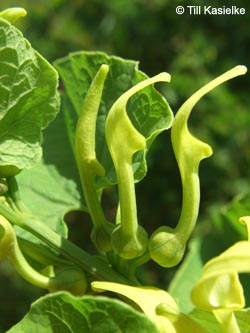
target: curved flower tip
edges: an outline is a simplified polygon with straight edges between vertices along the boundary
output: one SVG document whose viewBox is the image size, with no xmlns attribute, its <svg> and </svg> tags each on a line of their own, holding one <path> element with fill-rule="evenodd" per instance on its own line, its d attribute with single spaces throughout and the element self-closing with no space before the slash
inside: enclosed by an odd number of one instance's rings
<svg viewBox="0 0 250 333">
<path fill-rule="evenodd" d="M 27 15 L 27 13 L 25 9 L 20 7 L 12 7 L 14 8 L 9 8 L 0 12 L 0 17 L 2 17 L 12 23 L 13 23 L 18 20 L 18 19 Z"/>
<path fill-rule="evenodd" d="M 199 165 L 200 161 L 205 158 L 212 156 L 212 150 L 210 146 L 192 136 L 188 129 L 187 124 L 188 119 L 192 110 L 199 100 L 205 95 L 221 84 L 238 76 L 243 75 L 247 72 L 247 67 L 243 65 L 238 65 L 223 74 L 212 80 L 194 93 L 180 108 L 177 113 L 172 127 L 171 136 L 173 146 L 178 163 L 181 167 L 183 163 L 187 163 L 186 155 L 191 158 L 191 165 L 192 167 L 194 156 L 197 160 L 197 165 Z M 195 154 L 191 154 L 194 150 Z"/>
<path fill-rule="evenodd" d="M 165 291 L 157 288 L 151 287 L 137 287 L 120 284 L 116 283 L 99 281 L 95 281 L 91 283 L 91 285 L 93 290 L 98 292 L 107 291 L 111 291 L 117 293 L 126 297 L 136 303 L 141 309 L 145 314 L 148 317 L 154 322 L 158 329 L 160 333 L 177 333 L 173 325 L 170 320 L 166 316 L 158 315 L 156 312 L 157 307 L 163 303 L 170 313 L 174 313 L 179 314 L 179 310 L 177 305 L 173 298 Z"/>
<path fill-rule="evenodd" d="M 248 241 L 250 241 L 250 216 L 242 216 L 244 217 L 240 217 L 239 222 L 246 225 L 248 234 Z"/>
<path fill-rule="evenodd" d="M 151 78 L 146 79 L 140 82 L 128 90 L 117 99 L 112 106 L 109 112 L 106 120 L 105 129 L 105 133 L 107 144 L 113 160 L 116 169 L 118 169 L 120 164 L 121 158 L 126 161 L 130 162 L 134 153 L 138 151 L 146 148 L 146 138 L 140 133 L 137 130 L 133 125 L 131 121 L 126 112 L 126 106 L 128 101 L 132 96 L 148 86 L 158 82 L 170 82 L 171 78 L 170 74 L 163 72 Z M 126 142 L 126 145 L 123 144 Z"/>
<path fill-rule="evenodd" d="M 248 69 L 245 65 L 239 65 L 234 68 L 238 71 L 238 75 L 243 75 L 247 73 Z"/>
</svg>

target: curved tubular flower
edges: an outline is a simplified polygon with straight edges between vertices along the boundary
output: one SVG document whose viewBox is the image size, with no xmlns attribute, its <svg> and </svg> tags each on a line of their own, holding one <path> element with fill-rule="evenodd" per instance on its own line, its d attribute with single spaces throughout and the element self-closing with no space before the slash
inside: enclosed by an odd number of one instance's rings
<svg viewBox="0 0 250 333">
<path fill-rule="evenodd" d="M 170 75 L 166 73 L 160 73 L 160 74 L 140 82 L 120 96 L 112 106 L 108 114 L 105 127 L 105 133 L 108 147 L 113 161 L 117 176 L 120 205 L 120 222 L 112 233 L 111 238 L 113 248 L 123 259 L 131 259 L 141 255 L 146 251 L 148 238 L 146 231 L 142 227 L 138 225 L 137 218 L 137 214 L 135 190 L 132 163 L 133 156 L 137 151 L 146 149 L 146 139 L 142 134 L 137 131 L 131 122 L 126 112 L 126 106 L 129 98 L 147 86 L 161 81 L 166 82 L 170 82 Z"/>
<path fill-rule="evenodd" d="M 98 292 L 105 291 L 111 291 L 124 296 L 136 303 L 145 314 L 147 316 L 154 322 L 159 332 L 160 333 L 181 333 L 185 331 L 185 333 L 208 333 L 202 327 L 186 316 L 180 313 L 177 304 L 170 294 L 163 290 L 157 288 L 144 286 L 142 287 L 137 287 L 119 284 L 118 283 L 94 281 L 91 285 L 93 290 Z"/>
<path fill-rule="evenodd" d="M 91 217 L 94 225 L 91 236 L 93 241 L 99 250 L 103 251 L 107 251 L 111 250 L 110 239 L 110 235 L 113 225 L 106 220 L 99 200 L 94 181 L 95 176 L 102 176 L 105 174 L 105 170 L 96 157 L 95 137 L 96 131 L 96 121 L 103 90 L 105 80 L 109 70 L 108 65 L 103 64 L 95 76 L 84 100 L 80 114 L 77 123 L 75 137 L 75 151 L 78 168 L 80 175 L 84 194 Z"/>
<path fill-rule="evenodd" d="M 21 251 L 18 245 L 14 229 L 7 219 L 0 215 L 0 260 L 7 256 L 15 268 L 24 279 L 28 281 L 32 284 L 38 286 L 38 287 L 47 289 L 49 284 L 49 277 L 44 276 L 33 269 L 26 260 Z"/>
<path fill-rule="evenodd" d="M 40 273 L 30 266 L 20 249 L 18 243 L 14 230 L 12 226 L 6 218 L 0 215 L 0 260 L 7 256 L 10 261 L 19 274 L 27 281 L 36 286 L 40 288 L 47 289 L 52 291 L 61 290 L 66 290 L 76 295 L 81 295 L 85 293 L 87 287 L 87 283 L 86 276 L 84 272 L 78 268 L 73 266 L 69 266 L 60 271 L 54 276 L 46 276 Z"/>
<path fill-rule="evenodd" d="M 212 155 L 212 150 L 210 146 L 196 138 L 189 132 L 187 124 L 188 119 L 193 108 L 200 99 L 206 94 L 222 83 L 235 77 L 246 73 L 246 66 L 237 66 L 213 80 L 193 94 L 181 107 L 178 111 L 174 120 L 171 132 L 171 138 L 174 151 L 180 172 L 182 184 L 182 205 L 181 214 L 176 228 L 172 228 L 167 226 L 163 226 L 157 229 L 152 235 L 149 241 L 149 249 L 151 257 L 154 260 L 160 265 L 164 267 L 171 267 L 177 265 L 181 260 L 184 254 L 186 244 L 195 226 L 198 214 L 200 197 L 200 188 L 198 171 L 201 160 Z"/>
<path fill-rule="evenodd" d="M 234 311 L 242 309 L 245 305 L 243 289 L 239 280 L 238 273 L 250 272 L 250 216 L 245 217 L 241 217 L 239 222 L 246 224 L 248 231 L 248 241 L 239 241 L 220 255 L 207 262 L 203 269 L 201 277 L 192 290 L 191 297 L 194 304 L 199 308 L 212 311 L 223 328 L 225 333 L 228 332 L 241 333 L 234 315 Z"/>
</svg>

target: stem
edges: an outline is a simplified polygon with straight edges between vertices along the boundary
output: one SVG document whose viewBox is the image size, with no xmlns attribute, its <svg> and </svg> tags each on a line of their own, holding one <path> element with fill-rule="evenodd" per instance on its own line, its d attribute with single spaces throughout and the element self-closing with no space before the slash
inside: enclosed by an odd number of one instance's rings
<svg viewBox="0 0 250 333">
<path fill-rule="evenodd" d="M 93 276 L 99 279 L 104 280 L 122 283 L 125 284 L 130 284 L 130 281 L 125 277 L 116 272 L 112 269 L 106 263 L 96 259 L 88 253 L 77 246 L 68 240 L 63 237 L 59 235 L 51 229 L 45 224 L 33 217 L 26 214 L 23 214 L 12 211 L 11 209 L 2 203 L 0 203 L 0 212 L 3 216 L 14 224 L 28 231 L 34 235 L 69 260 Z"/>
<path fill-rule="evenodd" d="M 121 228 L 123 233 L 127 235 L 132 237 L 135 233 L 138 227 L 137 216 L 136 199 L 134 183 L 134 179 L 132 165 L 133 164 L 124 162 L 120 166 L 117 170 L 117 176 L 119 187 L 118 186 L 119 194 L 121 221 L 127 221 L 121 223 Z"/>
<path fill-rule="evenodd" d="M 200 198 L 200 183 L 198 173 L 187 174 L 182 178 L 182 187 L 183 191 L 182 198 L 182 205 L 181 214 L 177 225 L 175 231 L 177 236 L 181 242 L 186 243 L 190 237 L 191 234 L 196 224 L 197 219 L 199 210 Z"/>
<path fill-rule="evenodd" d="M 131 261 L 130 267 L 130 271 L 134 271 L 135 269 L 151 260 L 150 254 L 148 251 L 140 257 L 136 258 Z"/>
<path fill-rule="evenodd" d="M 87 168 L 85 163 L 79 162 L 79 165 L 81 169 L 81 181 L 85 199 L 87 204 L 88 210 L 91 216 L 94 225 L 102 228 L 105 227 L 106 219 L 100 203 L 96 189 L 94 183 L 94 179 L 95 175 L 92 170 L 91 167 L 91 162 Z"/>
<path fill-rule="evenodd" d="M 140 257 L 136 258 L 132 260 L 131 261 L 129 268 L 129 278 L 131 281 L 136 279 L 135 273 L 137 268 L 142 265 L 146 263 L 151 260 L 151 257 L 149 252 L 148 251 Z"/>
<path fill-rule="evenodd" d="M 17 236 L 19 246 L 22 252 L 29 257 L 33 259 L 37 262 L 47 266 L 49 265 L 70 266 L 72 263 L 65 259 L 60 257 L 57 253 L 40 244 L 39 245 L 31 242 L 31 241 L 18 237 Z"/>
</svg>

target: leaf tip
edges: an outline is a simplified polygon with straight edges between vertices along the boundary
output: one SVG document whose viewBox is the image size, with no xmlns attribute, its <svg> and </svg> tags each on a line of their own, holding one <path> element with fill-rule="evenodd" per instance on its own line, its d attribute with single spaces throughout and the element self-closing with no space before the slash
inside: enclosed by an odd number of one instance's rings
<svg viewBox="0 0 250 333">
<path fill-rule="evenodd" d="M 239 222 L 242 224 L 246 225 L 247 229 L 248 237 L 248 241 L 250 241 L 250 216 L 243 216 L 239 218 Z"/>
</svg>

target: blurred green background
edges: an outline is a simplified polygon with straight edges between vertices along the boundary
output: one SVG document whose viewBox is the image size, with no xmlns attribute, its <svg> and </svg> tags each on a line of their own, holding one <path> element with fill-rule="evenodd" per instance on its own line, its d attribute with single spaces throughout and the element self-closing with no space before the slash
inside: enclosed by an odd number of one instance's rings
<svg viewBox="0 0 250 333">
<path fill-rule="evenodd" d="M 31 0 L 21 1 L 1 0 L 0 10 L 15 6 L 24 7 L 28 12 L 28 16 L 18 22 L 18 26 L 36 49 L 51 62 L 73 51 L 82 50 L 98 50 L 139 61 L 141 70 L 152 76 L 164 70 L 172 74 L 172 83 L 161 87 L 174 112 L 196 90 L 211 79 L 238 64 L 249 66 L 250 52 L 250 5 L 246 0 L 224 1 L 226 6 L 237 5 L 246 9 L 245 16 L 229 15 L 221 16 L 176 14 L 176 6 L 199 5 L 218 6 L 218 1 L 152 0 Z M 249 193 L 250 159 L 250 120 L 249 99 L 250 75 L 236 79 L 218 88 L 200 101 L 190 120 L 190 126 L 195 134 L 206 141 L 213 147 L 214 153 L 213 157 L 202 163 L 200 172 L 202 195 L 199 223 L 208 221 L 218 208 L 226 204 L 236 196 Z M 148 160 L 149 166 L 148 176 L 137 186 L 139 219 L 152 231 L 159 225 L 164 224 L 175 225 L 179 215 L 181 204 L 181 192 L 179 175 L 171 147 L 169 133 L 165 132 L 157 139 Z M 8 263 L 4 262 L 1 266 L 0 277 L 0 331 L 2 332 L 19 320 L 29 308 L 30 301 L 36 299 L 42 292 L 22 281 L 12 270 Z M 152 265 L 151 274 L 166 287 L 171 275 Z M 108 204 L 112 211 L 112 199 L 108 198 Z"/>
</svg>

